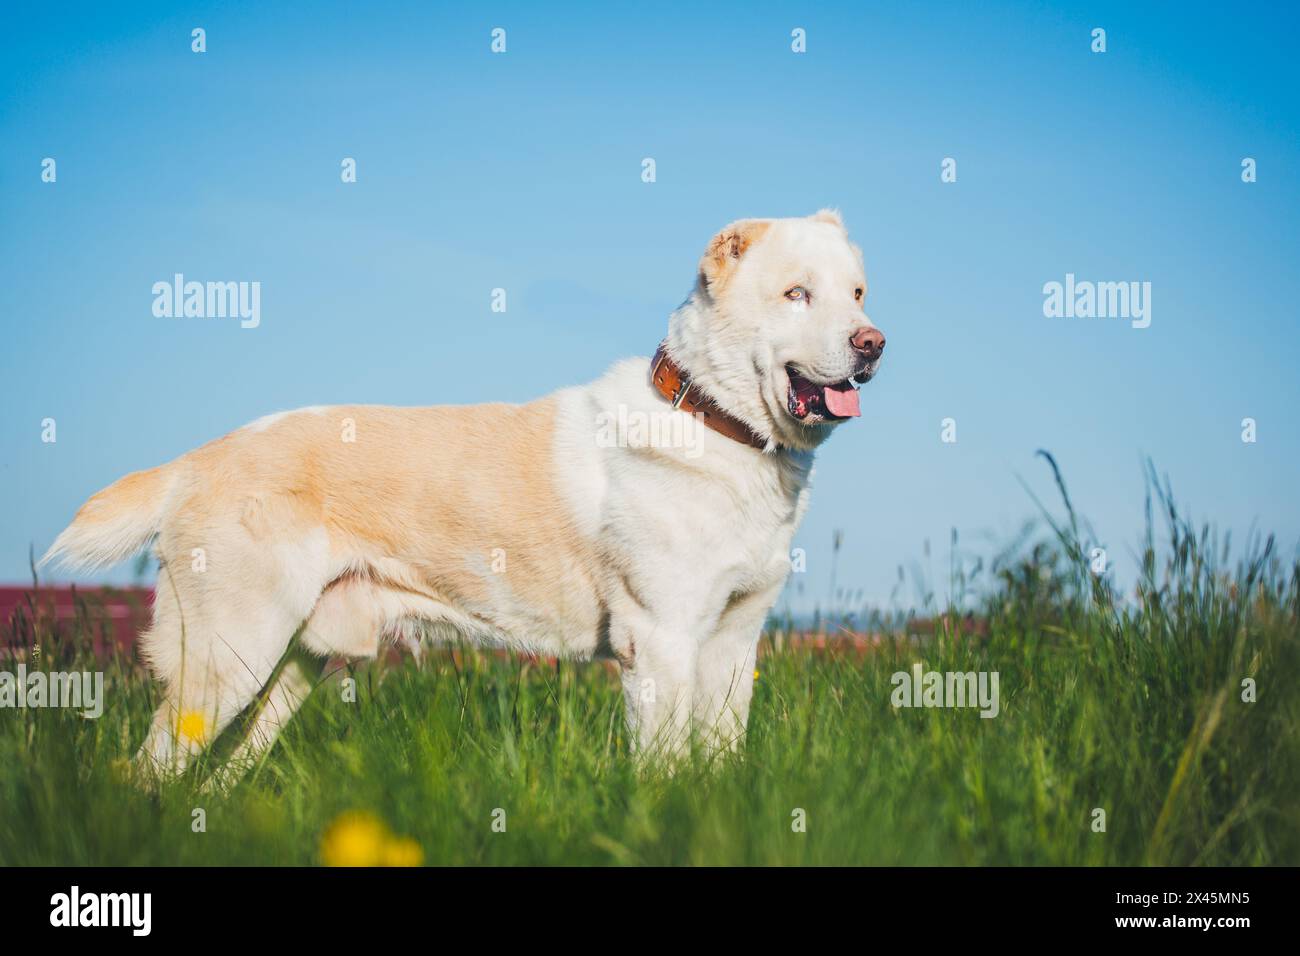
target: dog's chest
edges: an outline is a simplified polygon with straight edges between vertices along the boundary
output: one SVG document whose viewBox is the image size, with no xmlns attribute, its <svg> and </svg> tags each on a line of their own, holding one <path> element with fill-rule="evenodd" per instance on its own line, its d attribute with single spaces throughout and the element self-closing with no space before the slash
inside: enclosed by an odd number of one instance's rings
<svg viewBox="0 0 1300 956">
<path fill-rule="evenodd" d="M 765 584 L 774 572 L 787 570 L 789 548 L 804 509 L 806 490 L 784 488 L 768 468 L 761 471 L 738 473 L 726 482 L 713 481 L 701 482 L 688 499 L 690 503 L 680 519 L 681 547 L 692 555 L 692 561 L 699 570 L 710 568 L 719 575 L 737 577 L 735 589 L 744 590 L 745 582 L 751 580 L 757 585 Z"/>
<path fill-rule="evenodd" d="M 667 427 L 684 418 L 646 390 L 644 363 L 614 370 L 605 382 L 561 395 L 554 461 L 557 487 L 577 534 L 590 541 L 599 555 L 598 598 L 607 608 L 624 598 L 650 615 L 694 630 L 706 627 L 737 596 L 760 592 L 771 595 L 790 572 L 790 545 L 807 506 L 812 454 L 783 451 L 768 455 L 702 427 L 678 435 L 671 427 L 638 431 L 630 427 L 643 417 Z"/>
<path fill-rule="evenodd" d="M 613 477 L 606 505 L 604 534 L 640 601 L 678 604 L 685 615 L 708 617 L 734 596 L 766 591 L 780 584 L 789 573 L 791 543 L 807 505 L 807 468 L 791 473 L 787 464 L 741 450 L 743 466 L 708 469 L 685 468 L 650 457 L 625 462 Z"/>
</svg>

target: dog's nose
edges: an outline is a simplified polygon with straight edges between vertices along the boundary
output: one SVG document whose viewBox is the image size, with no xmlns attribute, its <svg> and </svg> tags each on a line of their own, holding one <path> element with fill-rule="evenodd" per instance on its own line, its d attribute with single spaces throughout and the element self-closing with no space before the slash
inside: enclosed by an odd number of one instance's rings
<svg viewBox="0 0 1300 956">
<path fill-rule="evenodd" d="M 885 336 L 880 330 L 874 327 L 860 327 L 851 335 L 851 344 L 855 350 L 862 352 L 870 361 L 879 358 L 885 346 Z"/>
</svg>

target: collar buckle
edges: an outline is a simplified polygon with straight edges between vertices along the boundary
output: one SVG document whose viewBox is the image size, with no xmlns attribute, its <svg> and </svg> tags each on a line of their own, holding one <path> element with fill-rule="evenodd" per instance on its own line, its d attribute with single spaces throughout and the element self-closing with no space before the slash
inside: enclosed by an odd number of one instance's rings
<svg viewBox="0 0 1300 956">
<path fill-rule="evenodd" d="M 674 410 L 679 409 L 686 396 L 691 384 L 688 378 L 677 368 L 673 365 L 672 370 L 677 376 L 677 387 L 670 395 L 666 388 L 660 388 L 665 398 L 669 399 L 671 406 Z M 669 361 L 665 343 L 661 343 L 654 358 L 651 369 L 651 380 L 658 386 L 667 386 L 666 376 L 661 376 L 660 371 Z"/>
<path fill-rule="evenodd" d="M 678 409 L 681 405 L 690 387 L 690 383 L 688 379 L 683 376 L 680 380 L 678 388 L 671 400 L 671 408 Z"/>
</svg>

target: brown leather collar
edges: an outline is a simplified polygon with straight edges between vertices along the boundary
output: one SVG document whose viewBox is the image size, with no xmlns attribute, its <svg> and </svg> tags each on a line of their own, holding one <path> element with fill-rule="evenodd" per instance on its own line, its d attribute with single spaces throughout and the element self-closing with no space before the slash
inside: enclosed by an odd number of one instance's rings
<svg viewBox="0 0 1300 956">
<path fill-rule="evenodd" d="M 650 369 L 651 383 L 674 407 L 695 416 L 699 416 L 706 426 L 723 435 L 736 441 L 761 450 L 766 449 L 768 442 L 745 423 L 719 407 L 704 391 L 693 384 L 666 352 L 666 343 L 661 343 L 653 357 Z"/>
</svg>

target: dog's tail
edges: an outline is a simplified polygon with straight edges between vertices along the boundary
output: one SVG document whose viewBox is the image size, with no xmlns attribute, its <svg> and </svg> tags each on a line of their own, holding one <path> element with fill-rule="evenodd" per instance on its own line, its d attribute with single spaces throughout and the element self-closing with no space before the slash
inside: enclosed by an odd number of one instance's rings
<svg viewBox="0 0 1300 956">
<path fill-rule="evenodd" d="M 71 570 L 85 570 L 112 564 L 129 557 L 144 547 L 160 530 L 177 476 L 174 462 L 153 469 L 131 473 L 94 495 L 80 508 L 71 524 L 61 532 L 37 565 L 41 568 L 53 560 Z"/>
</svg>

